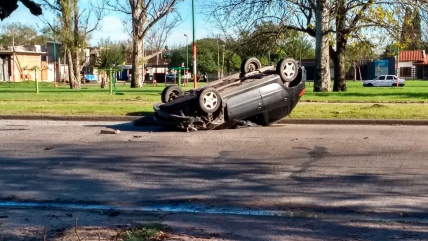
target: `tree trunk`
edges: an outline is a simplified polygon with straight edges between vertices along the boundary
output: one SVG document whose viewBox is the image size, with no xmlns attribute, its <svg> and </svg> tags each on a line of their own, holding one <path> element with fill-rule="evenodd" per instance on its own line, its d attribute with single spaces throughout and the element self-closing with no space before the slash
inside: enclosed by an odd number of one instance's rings
<svg viewBox="0 0 428 241">
<path fill-rule="evenodd" d="M 105 88 L 106 84 L 105 74 L 103 73 L 101 77 L 101 88 Z"/>
<path fill-rule="evenodd" d="M 329 28 L 329 0 L 317 0 L 316 17 L 316 22 L 320 24 L 316 24 L 316 60 L 315 73 L 314 88 L 314 92 L 327 92 L 331 90 L 330 67 L 330 61 L 329 48 L 330 46 L 329 41 L 329 37 L 327 32 Z"/>
<path fill-rule="evenodd" d="M 79 39 L 80 39 L 79 32 L 79 23 L 78 18 L 79 20 L 79 14 L 77 4 L 78 1 L 74 1 L 73 5 L 74 19 L 74 39 L 72 51 L 73 61 L 74 59 L 73 66 L 73 70 L 75 77 L 75 89 L 80 88 L 81 81 L 80 66 L 80 58 L 79 50 L 80 52 Z"/>
<path fill-rule="evenodd" d="M 343 31 L 346 27 L 346 0 L 337 0 L 338 8 L 336 18 L 336 57 L 334 63 L 334 82 L 333 91 L 338 92 L 342 91 L 346 91 L 346 83 L 345 76 L 346 72 L 345 61 L 345 53 L 347 41 L 345 34 L 347 34 Z"/>
<path fill-rule="evenodd" d="M 79 89 L 80 87 L 80 81 L 76 81 L 76 78 L 74 70 L 74 62 L 73 55 L 69 49 L 67 52 L 68 62 L 68 66 L 69 78 L 70 88 L 73 89 Z"/>
<path fill-rule="evenodd" d="M 357 78 L 356 74 L 357 76 L 357 65 L 354 63 L 353 67 L 354 71 L 354 82 L 355 82 Z"/>
<path fill-rule="evenodd" d="M 361 69 L 361 65 L 359 63 L 358 67 L 360 79 L 361 82 L 362 80 Z"/>
<path fill-rule="evenodd" d="M 82 81 L 82 77 L 80 72 L 80 60 L 78 51 L 74 51 L 73 56 L 73 61 L 74 59 L 73 65 L 74 69 L 73 70 L 75 77 L 76 84 L 77 82 L 79 86 L 76 88 L 80 88 L 80 85 Z"/>
<path fill-rule="evenodd" d="M 133 21 L 133 29 L 132 33 L 133 37 L 133 46 L 132 61 L 132 65 L 133 67 L 131 71 L 132 77 L 131 84 L 131 88 L 138 88 L 142 87 L 142 73 L 143 69 L 141 63 L 143 57 L 142 54 L 142 38 L 139 37 L 140 27 L 138 26 L 142 23 L 139 23 L 137 19 L 136 20 L 134 16 Z"/>
</svg>

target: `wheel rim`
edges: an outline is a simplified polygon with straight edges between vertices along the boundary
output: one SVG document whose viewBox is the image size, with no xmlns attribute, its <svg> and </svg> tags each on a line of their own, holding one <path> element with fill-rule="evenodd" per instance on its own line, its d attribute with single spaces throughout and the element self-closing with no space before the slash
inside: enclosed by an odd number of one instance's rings
<svg viewBox="0 0 428 241">
<path fill-rule="evenodd" d="M 206 109 L 211 110 L 215 108 L 217 106 L 218 102 L 218 96 L 213 92 L 206 92 L 203 98 L 203 104 Z"/>
<path fill-rule="evenodd" d="M 257 70 L 256 64 L 252 63 L 250 63 L 248 67 L 248 72 L 252 72 Z"/>
<path fill-rule="evenodd" d="M 177 98 L 180 94 L 178 91 L 172 91 L 169 95 L 168 102 Z"/>
<path fill-rule="evenodd" d="M 284 68 L 283 72 L 286 77 L 291 77 L 295 75 L 296 71 L 295 64 L 292 62 L 286 62 Z"/>
</svg>

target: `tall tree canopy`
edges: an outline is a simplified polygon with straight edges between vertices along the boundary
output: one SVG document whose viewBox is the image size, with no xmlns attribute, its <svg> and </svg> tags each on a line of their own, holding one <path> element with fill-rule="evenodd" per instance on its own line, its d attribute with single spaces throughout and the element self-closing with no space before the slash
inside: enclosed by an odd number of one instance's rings
<svg viewBox="0 0 428 241">
<path fill-rule="evenodd" d="M 179 0 L 151 0 L 147 1 L 143 0 L 104 0 L 105 4 L 109 6 L 109 10 L 120 12 L 125 14 L 131 18 L 132 40 L 132 63 L 133 67 L 131 73 L 132 74 L 131 87 L 136 88 L 142 87 L 143 73 L 142 63 L 146 61 L 143 57 L 143 40 L 146 36 L 151 28 L 152 28 L 162 19 L 172 12 L 173 12 Z"/>
<path fill-rule="evenodd" d="M 41 0 L 48 7 L 55 12 L 57 18 L 52 21 L 54 22 L 44 21 L 54 34 L 58 40 L 62 42 L 66 49 L 67 60 L 69 69 L 69 78 L 70 88 L 75 89 L 80 88 L 81 78 L 80 74 L 82 65 L 86 60 L 83 54 L 88 42 L 90 33 L 98 29 L 100 21 L 104 17 L 103 8 L 101 5 L 94 6 L 95 1 L 85 1 L 88 5 L 85 7 L 79 4 L 80 0 Z"/>
<path fill-rule="evenodd" d="M 406 47 L 406 49 L 413 50 L 417 50 L 422 47 L 421 46 L 422 36 L 421 23 L 421 19 L 419 11 L 419 9 L 413 9 L 409 7 L 406 7 L 405 13 L 404 20 L 402 24 L 401 35 L 401 43 L 403 43 Z"/>
<path fill-rule="evenodd" d="M 47 40 L 52 40 L 52 37 L 46 29 L 42 29 L 41 33 L 38 33 L 33 26 L 17 22 L 6 24 L 1 26 L 0 31 L 0 45 L 5 46 L 12 46 L 14 41 L 15 46 L 24 45 L 45 45 Z"/>
<path fill-rule="evenodd" d="M 215 73 L 223 67 L 223 53 L 224 55 L 224 73 L 229 73 L 234 72 L 240 68 L 241 58 L 233 49 L 229 49 L 230 44 L 225 43 L 214 38 L 206 38 L 195 41 L 198 47 L 198 69 L 200 72 Z M 191 50 L 191 45 L 182 47 L 172 50 L 171 57 L 170 67 L 177 67 L 182 65 L 182 63 L 186 63 L 187 53 L 187 47 Z M 193 69 L 193 64 L 191 53 L 189 53 L 189 69 Z M 225 46 L 223 49 L 223 45 Z"/>
<path fill-rule="evenodd" d="M 367 0 L 348 0 L 326 1 L 304 0 L 274 0 L 270 1 L 248 0 L 216 0 L 209 6 L 213 9 L 211 16 L 216 20 L 219 28 L 229 35 L 248 29 L 252 29 L 259 23 L 263 21 L 272 21 L 282 26 L 275 31 L 266 31 L 266 34 L 270 34 L 278 36 L 286 30 L 289 29 L 306 33 L 313 37 L 316 37 L 316 26 L 319 26 L 327 17 L 329 22 L 328 28 L 320 32 L 325 36 L 330 36 L 330 40 L 329 54 L 334 63 L 335 69 L 333 91 L 346 91 L 345 72 L 345 55 L 349 40 L 354 39 L 354 40 L 365 39 L 364 33 L 371 32 L 378 32 L 378 34 L 386 34 L 379 31 L 386 31 L 392 34 L 397 33 L 404 18 L 403 8 L 408 7 L 415 9 L 418 8 L 426 8 L 427 0 L 387 0 L 383 1 Z M 317 10 L 321 3 L 327 7 L 328 16 L 324 18 L 323 12 Z M 325 50 L 316 55 L 317 59 L 326 58 L 322 56 L 326 54 Z M 326 41 L 319 38 L 316 45 L 321 45 L 320 41 Z M 325 75 L 322 81 L 326 82 L 327 75 Z"/>
</svg>

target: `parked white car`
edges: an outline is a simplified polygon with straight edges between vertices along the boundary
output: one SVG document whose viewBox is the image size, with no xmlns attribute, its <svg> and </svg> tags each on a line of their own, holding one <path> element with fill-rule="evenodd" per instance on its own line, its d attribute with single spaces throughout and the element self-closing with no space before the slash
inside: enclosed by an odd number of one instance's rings
<svg viewBox="0 0 428 241">
<path fill-rule="evenodd" d="M 372 80 L 367 80 L 363 81 L 363 86 L 366 87 L 395 87 L 397 84 L 397 78 L 398 80 L 398 84 L 401 88 L 402 87 L 405 85 L 405 79 L 401 79 L 399 78 L 395 75 L 381 75 L 376 78 Z"/>
</svg>

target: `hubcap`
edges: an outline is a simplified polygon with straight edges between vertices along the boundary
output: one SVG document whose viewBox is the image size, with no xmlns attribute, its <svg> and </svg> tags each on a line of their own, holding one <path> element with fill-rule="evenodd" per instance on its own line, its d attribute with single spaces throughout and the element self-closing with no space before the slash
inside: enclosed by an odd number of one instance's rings
<svg viewBox="0 0 428 241">
<path fill-rule="evenodd" d="M 173 100 L 177 98 L 178 95 L 179 97 L 180 93 L 177 91 L 172 91 L 169 96 L 169 100 L 167 101 L 169 101 Z"/>
<path fill-rule="evenodd" d="M 210 110 L 214 109 L 217 105 L 218 101 L 218 96 L 213 92 L 206 92 L 203 98 L 204 106 L 206 109 Z"/>
<path fill-rule="evenodd" d="M 284 68 L 283 72 L 286 76 L 287 77 L 292 77 L 296 72 L 295 64 L 291 62 L 286 62 L 285 65 L 285 70 Z"/>
<path fill-rule="evenodd" d="M 251 63 L 248 68 L 250 73 L 251 72 L 252 72 L 256 70 L 256 68 L 255 64 Z"/>
</svg>

